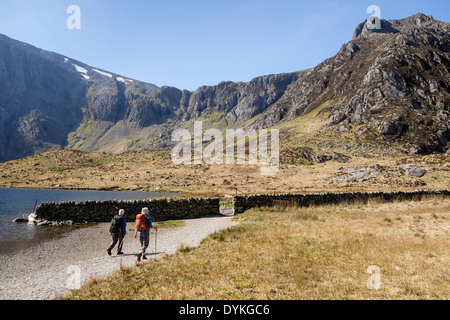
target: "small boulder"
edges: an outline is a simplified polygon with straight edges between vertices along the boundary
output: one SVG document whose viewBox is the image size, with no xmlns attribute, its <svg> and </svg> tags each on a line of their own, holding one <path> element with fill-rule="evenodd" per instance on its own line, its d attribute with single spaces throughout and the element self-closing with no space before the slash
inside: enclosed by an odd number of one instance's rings
<svg viewBox="0 0 450 320">
<path fill-rule="evenodd" d="M 404 172 L 405 171 L 406 176 L 417 177 L 419 178 L 422 177 L 429 172 L 423 169 L 417 168 L 415 164 L 408 164 L 403 167 Z"/>
<path fill-rule="evenodd" d="M 52 222 L 46 220 L 42 220 L 38 222 L 37 225 L 38 226 L 47 226 L 52 224 Z"/>
<path fill-rule="evenodd" d="M 334 160 L 340 163 L 347 163 L 350 158 L 350 157 L 347 156 L 339 153 L 333 152 L 331 156 L 333 160 Z"/>
<path fill-rule="evenodd" d="M 14 218 L 13 223 L 27 223 L 28 221 L 28 219 L 23 217 L 20 217 L 15 219 Z"/>
<path fill-rule="evenodd" d="M 344 183 L 353 182 L 363 182 L 370 179 L 378 177 L 381 173 L 372 169 L 374 168 L 366 167 L 368 168 L 349 168 L 346 170 L 350 172 L 350 173 L 331 179 L 331 181 Z"/>
</svg>

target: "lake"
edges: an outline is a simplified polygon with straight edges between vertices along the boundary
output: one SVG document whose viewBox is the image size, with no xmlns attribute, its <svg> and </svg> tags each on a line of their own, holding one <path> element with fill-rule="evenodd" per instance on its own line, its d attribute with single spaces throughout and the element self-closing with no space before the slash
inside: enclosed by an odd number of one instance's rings
<svg viewBox="0 0 450 320">
<path fill-rule="evenodd" d="M 0 188 L 0 254 L 3 254 L 19 250 L 27 246 L 58 237 L 67 232 L 69 228 L 38 227 L 34 224 L 20 223 L 12 223 L 14 219 L 23 215 L 32 213 L 37 199 L 37 205 L 45 202 L 64 202 L 71 201 L 80 202 L 96 200 L 137 200 L 162 196 L 169 196 L 173 194 L 148 192 L 130 192 L 88 191 L 58 190 L 23 189 L 5 188 Z"/>
</svg>

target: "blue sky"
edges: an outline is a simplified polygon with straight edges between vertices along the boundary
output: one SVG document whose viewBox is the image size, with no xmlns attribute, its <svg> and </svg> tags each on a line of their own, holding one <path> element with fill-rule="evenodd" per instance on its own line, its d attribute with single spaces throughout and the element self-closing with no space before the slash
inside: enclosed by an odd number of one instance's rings
<svg viewBox="0 0 450 320">
<path fill-rule="evenodd" d="M 342 45 L 350 40 L 357 25 L 369 17 L 366 10 L 369 5 L 379 5 L 382 19 L 399 19 L 421 12 L 443 21 L 450 22 L 450 0 L 407 1 L 351 0 L 344 1 L 328 0 L 311 1 L 291 0 L 228 0 L 224 1 L 206 0 L 42 0 L 0 0 L 0 33 L 49 51 L 53 51 L 96 67 L 160 86 L 168 85 L 183 89 L 194 90 L 203 85 L 215 85 L 222 81 L 249 81 L 257 76 L 301 70 L 313 67 L 337 53 Z M 81 30 L 69 30 L 66 26 L 66 21 L 69 16 L 66 12 L 68 5 L 78 5 L 81 10 Z"/>
</svg>

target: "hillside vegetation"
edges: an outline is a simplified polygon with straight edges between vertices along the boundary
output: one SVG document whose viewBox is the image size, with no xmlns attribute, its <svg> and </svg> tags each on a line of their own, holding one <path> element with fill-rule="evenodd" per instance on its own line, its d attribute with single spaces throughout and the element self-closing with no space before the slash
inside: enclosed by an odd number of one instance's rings
<svg viewBox="0 0 450 320">
<path fill-rule="evenodd" d="M 450 153 L 426 156 L 412 155 L 379 155 L 375 158 L 368 156 L 351 157 L 345 164 L 331 158 L 332 152 L 312 153 L 308 150 L 290 148 L 281 153 L 281 166 L 278 174 L 273 176 L 262 176 L 258 165 L 176 165 L 172 163 L 169 151 L 142 152 L 133 152 L 121 154 L 91 153 L 65 150 L 49 152 L 0 164 L 0 186 L 22 188 L 72 189 L 164 191 L 187 193 L 193 195 L 209 195 L 269 193 L 340 191 L 401 190 L 426 189 L 450 189 Z M 408 164 L 414 164 L 426 173 L 423 177 L 408 176 L 404 166 Z M 331 159 L 321 163 L 314 163 L 311 159 L 322 159 L 322 157 Z"/>
</svg>

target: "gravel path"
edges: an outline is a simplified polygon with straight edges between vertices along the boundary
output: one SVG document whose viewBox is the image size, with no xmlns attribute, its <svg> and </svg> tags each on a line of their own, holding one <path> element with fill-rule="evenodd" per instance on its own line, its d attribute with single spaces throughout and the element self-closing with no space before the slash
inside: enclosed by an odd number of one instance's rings
<svg viewBox="0 0 450 320">
<path fill-rule="evenodd" d="M 43 243 L 34 248 L 25 250 L 12 255 L 0 255 L 0 300 L 41 300 L 52 299 L 66 292 L 69 285 L 79 271 L 82 284 L 93 277 L 104 277 L 120 268 L 120 266 L 129 267 L 136 263 L 136 254 L 139 250 L 139 241 L 133 238 L 134 232 L 129 230 L 124 242 L 124 256 L 116 256 L 114 249 L 111 257 L 107 255 L 106 250 L 111 241 L 109 234 L 109 222 L 94 227 L 78 229 L 70 232 L 63 238 Z M 174 253 L 181 244 L 189 246 L 198 246 L 202 240 L 210 234 L 234 225 L 230 217 L 215 217 L 191 220 L 186 220 L 186 225 L 182 227 L 165 229 L 159 229 L 157 237 L 157 252 L 155 256 L 155 235 L 153 230 L 150 241 L 150 245 L 146 255 L 150 259 L 158 255 Z M 127 230 L 133 229 L 133 223 L 128 223 Z"/>
</svg>

